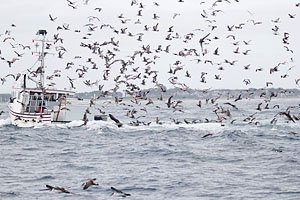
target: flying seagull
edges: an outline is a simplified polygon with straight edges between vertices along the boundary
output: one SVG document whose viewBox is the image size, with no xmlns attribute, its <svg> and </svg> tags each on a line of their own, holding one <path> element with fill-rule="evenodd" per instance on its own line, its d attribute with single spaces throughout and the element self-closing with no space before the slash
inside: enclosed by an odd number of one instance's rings
<svg viewBox="0 0 300 200">
<path fill-rule="evenodd" d="M 202 53 L 203 51 L 203 44 L 205 40 L 210 34 L 209 32 L 208 34 L 199 40 L 200 45 L 201 49 Z"/>
<path fill-rule="evenodd" d="M 89 188 L 90 186 L 94 185 L 98 185 L 100 184 L 96 183 L 95 184 L 96 178 L 92 178 L 94 179 L 91 179 L 87 181 L 83 184 L 83 189 L 85 190 Z"/>
</svg>

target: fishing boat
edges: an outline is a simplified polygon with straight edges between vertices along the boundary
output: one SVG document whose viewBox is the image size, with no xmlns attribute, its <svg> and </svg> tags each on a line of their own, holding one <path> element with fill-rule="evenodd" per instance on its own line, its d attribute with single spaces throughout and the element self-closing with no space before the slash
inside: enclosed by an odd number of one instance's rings
<svg viewBox="0 0 300 200">
<path fill-rule="evenodd" d="M 68 114 L 70 111 L 67 106 L 69 101 L 68 98 L 73 96 L 76 92 L 65 89 L 56 89 L 51 86 L 45 85 L 44 81 L 45 75 L 45 56 L 49 53 L 45 52 L 46 38 L 47 30 L 39 30 L 37 34 L 39 38 L 33 41 L 41 42 L 41 50 L 36 52 L 38 56 L 38 59 L 34 65 L 23 73 L 18 74 L 15 79 L 15 83 L 12 89 L 12 93 L 8 105 L 11 121 L 12 124 L 20 127 L 31 127 L 40 124 L 47 124 L 55 122 L 68 122 Z"/>
</svg>

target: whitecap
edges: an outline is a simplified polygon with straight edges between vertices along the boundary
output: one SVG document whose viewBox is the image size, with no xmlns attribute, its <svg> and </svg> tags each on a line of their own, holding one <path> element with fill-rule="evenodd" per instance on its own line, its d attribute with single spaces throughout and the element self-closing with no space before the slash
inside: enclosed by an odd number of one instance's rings
<svg viewBox="0 0 300 200">
<path fill-rule="evenodd" d="M 0 119 L 0 126 L 8 125 L 11 124 L 11 119 L 9 118 L 5 118 L 7 119 Z"/>
</svg>

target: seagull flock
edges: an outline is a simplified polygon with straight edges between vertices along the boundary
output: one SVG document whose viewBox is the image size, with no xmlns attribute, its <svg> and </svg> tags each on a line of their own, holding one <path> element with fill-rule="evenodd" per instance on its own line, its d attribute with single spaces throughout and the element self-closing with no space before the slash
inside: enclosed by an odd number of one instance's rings
<svg viewBox="0 0 300 200">
<path fill-rule="evenodd" d="M 155 101 L 147 96 L 151 90 L 158 89 L 161 95 L 158 100 L 164 102 L 165 109 L 169 109 L 173 112 L 184 112 L 182 100 L 166 95 L 167 88 L 176 88 L 188 94 L 193 89 L 190 85 L 195 84 L 205 93 L 215 85 L 219 85 L 226 79 L 235 81 L 246 88 L 251 88 L 253 83 L 253 77 L 260 77 L 265 81 L 260 94 L 262 101 L 256 108 L 257 112 L 268 109 L 272 99 L 288 92 L 283 89 L 276 93 L 268 91 L 272 87 L 281 87 L 272 80 L 292 81 L 296 89 L 300 84 L 300 77 L 292 73 L 296 68 L 294 58 L 294 45 L 291 38 L 298 37 L 290 32 L 284 24 L 295 24 L 300 10 L 300 3 L 287 2 L 292 8 L 289 12 L 272 18 L 259 20 L 255 13 L 250 10 L 244 12 L 247 19 L 241 18 L 238 23 L 228 23 L 224 22 L 223 16 L 229 13 L 228 7 L 235 8 L 246 0 L 210 0 L 189 2 L 185 0 L 173 0 L 174 7 L 185 7 L 185 4 L 193 4 L 198 10 L 197 15 L 187 22 L 185 17 L 190 14 L 177 10 L 173 11 L 170 4 L 167 13 L 160 6 L 166 2 L 135 0 L 131 0 L 127 2 L 126 12 L 121 12 L 112 19 L 107 20 L 105 6 L 98 6 L 94 0 L 77 1 L 65 0 L 64 5 L 66 10 L 74 13 L 89 9 L 89 15 L 85 17 L 85 23 L 81 25 L 77 21 L 68 20 L 64 21 L 53 11 L 44 15 L 54 29 L 47 32 L 53 33 L 46 45 L 47 55 L 47 61 L 54 57 L 63 65 L 53 70 L 53 74 L 47 74 L 47 87 L 53 87 L 57 85 L 57 80 L 64 77 L 69 88 L 76 90 L 83 85 L 90 89 L 98 91 L 98 96 L 91 99 L 90 103 L 83 116 L 84 125 L 88 122 L 89 107 L 95 106 L 95 100 L 108 96 L 113 96 L 119 91 L 131 98 L 131 104 L 142 105 L 141 111 L 147 113 L 146 105 L 155 105 Z M 16 68 L 23 58 L 31 54 L 38 48 L 38 44 L 21 44 L 14 35 L 18 28 L 18 24 L 12 23 L 0 36 L 1 43 L 0 54 L 1 63 L 7 67 L 5 71 Z M 272 39 L 272 44 L 280 49 L 281 55 L 278 59 L 272 58 L 271 63 L 280 59 L 277 63 L 264 66 L 259 65 L 256 60 L 247 58 L 261 50 L 255 48 L 258 42 L 250 36 L 262 30 Z M 236 120 L 232 118 L 231 111 L 240 109 L 235 103 L 252 95 L 251 89 L 246 90 L 237 96 L 233 96 L 221 106 L 218 100 L 221 96 L 205 99 L 206 103 L 215 105 L 213 112 L 218 117 L 213 120 L 206 118 L 204 122 L 216 121 L 221 122 L 229 118 L 233 124 Z M 300 114 L 292 111 L 298 109 L 300 104 L 279 110 L 270 123 L 275 123 L 278 117 L 282 116 L 291 123 L 300 120 Z M 18 73 L 0 74 L 0 86 L 6 84 L 7 80 L 16 80 Z M 127 109 L 126 116 L 135 119 L 138 109 Z M 235 77 L 225 75 L 226 70 L 230 72 L 240 71 L 242 75 Z M 148 125 L 152 122 L 142 122 L 137 119 L 130 124 L 135 125 Z M 122 123 L 110 113 L 109 117 L 121 128 Z M 245 118 L 245 122 L 254 122 L 256 113 Z M 27 70 L 31 76 L 38 76 L 39 70 Z M 115 95 L 115 104 L 121 104 L 123 99 Z M 195 107 L 201 108 L 202 104 L 200 99 Z M 153 123 L 160 124 L 160 120 L 157 116 Z M 75 42 L 69 39 L 73 37 L 77 38 Z M 249 72 L 255 76 L 246 76 Z M 271 109 L 279 109 L 277 105 Z M 98 108 L 100 113 L 106 112 Z M 193 24 L 193 29 L 187 28 Z"/>
</svg>

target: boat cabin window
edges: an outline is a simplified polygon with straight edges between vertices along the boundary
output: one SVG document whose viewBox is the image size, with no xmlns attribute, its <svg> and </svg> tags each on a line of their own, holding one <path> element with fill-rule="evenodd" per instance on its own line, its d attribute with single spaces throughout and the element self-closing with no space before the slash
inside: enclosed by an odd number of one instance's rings
<svg viewBox="0 0 300 200">
<path fill-rule="evenodd" d="M 26 108 L 26 111 L 32 113 L 43 113 L 48 112 L 47 109 L 48 105 L 48 101 L 45 95 L 41 93 L 35 92 L 36 93 L 30 92 L 29 101 L 29 103 Z"/>
<path fill-rule="evenodd" d="M 49 101 L 56 101 L 57 99 L 57 94 L 50 94 L 49 97 Z"/>
<path fill-rule="evenodd" d="M 52 110 L 55 105 L 65 105 L 66 103 L 66 94 L 64 93 L 47 93 L 45 94 L 41 92 L 30 91 L 29 96 L 29 102 L 26 107 L 26 112 L 35 113 L 40 113 L 40 112 L 44 113 L 49 111 Z"/>
</svg>

